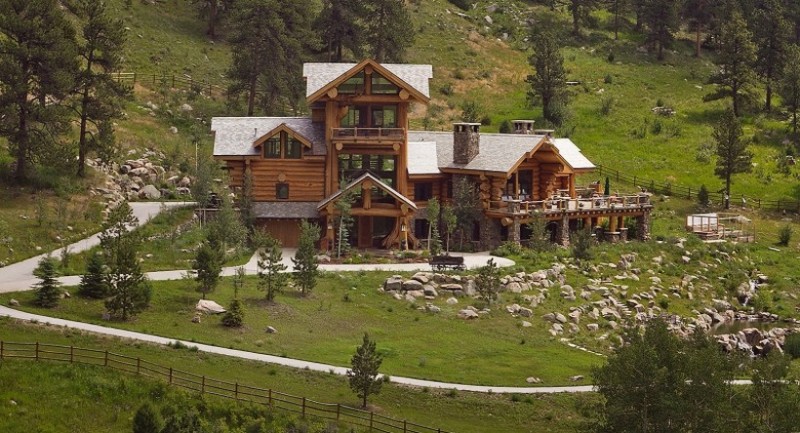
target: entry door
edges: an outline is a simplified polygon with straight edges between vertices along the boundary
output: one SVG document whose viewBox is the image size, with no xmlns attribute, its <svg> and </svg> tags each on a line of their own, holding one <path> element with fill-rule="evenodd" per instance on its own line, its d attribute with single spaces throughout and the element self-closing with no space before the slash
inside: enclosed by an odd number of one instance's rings
<svg viewBox="0 0 800 433">
<path fill-rule="evenodd" d="M 372 248 L 372 218 L 368 216 L 358 216 L 358 248 L 363 249 Z"/>
</svg>

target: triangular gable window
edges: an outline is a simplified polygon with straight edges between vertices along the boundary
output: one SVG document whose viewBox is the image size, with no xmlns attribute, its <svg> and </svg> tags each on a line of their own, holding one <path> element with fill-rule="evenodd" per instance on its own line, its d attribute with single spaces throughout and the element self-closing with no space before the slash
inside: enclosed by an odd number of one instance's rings
<svg viewBox="0 0 800 433">
<path fill-rule="evenodd" d="M 373 72 L 371 79 L 371 93 L 374 94 L 391 95 L 395 95 L 399 93 L 400 89 L 396 85 L 386 78 L 382 76 L 376 72 Z"/>
<path fill-rule="evenodd" d="M 365 90 L 365 73 L 363 70 L 347 80 L 338 87 L 338 92 L 342 94 L 363 94 Z"/>
</svg>

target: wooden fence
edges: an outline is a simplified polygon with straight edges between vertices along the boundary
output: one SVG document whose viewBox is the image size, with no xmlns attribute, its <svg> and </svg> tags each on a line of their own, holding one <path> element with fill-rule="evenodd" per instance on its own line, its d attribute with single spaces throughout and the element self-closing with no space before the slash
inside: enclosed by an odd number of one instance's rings
<svg viewBox="0 0 800 433">
<path fill-rule="evenodd" d="M 642 178 L 635 175 L 630 175 L 622 173 L 617 170 L 598 165 L 597 167 L 599 176 L 607 176 L 610 180 L 644 188 L 650 192 L 689 199 L 696 199 L 698 194 L 699 188 L 695 188 L 678 185 L 667 182 L 657 182 L 651 179 Z M 730 200 L 732 205 L 744 204 L 745 206 L 772 212 L 800 212 L 800 201 L 796 200 L 763 200 L 760 198 L 741 195 L 737 197 L 730 196 Z M 715 191 L 709 191 L 709 201 L 723 204 L 724 198 L 724 193 Z"/>
<path fill-rule="evenodd" d="M 320 402 L 270 389 L 260 388 L 199 375 L 155 364 L 137 357 L 132 357 L 107 351 L 69 346 L 40 343 L 9 342 L 0 340 L 0 361 L 11 359 L 49 360 L 109 367 L 116 370 L 145 377 L 164 380 L 170 385 L 201 393 L 244 402 L 248 402 L 265 406 L 273 410 L 280 410 L 297 414 L 304 418 L 308 416 L 329 420 L 364 429 L 371 432 L 392 433 L 451 433 L 439 428 L 429 427 L 380 415 L 375 413 L 339 404 Z"/>
<path fill-rule="evenodd" d="M 181 89 L 188 90 L 203 91 L 212 96 L 217 96 L 224 95 L 227 90 L 225 86 L 212 83 L 208 80 L 195 79 L 190 76 L 162 73 L 120 72 L 110 74 L 116 81 L 133 85 L 138 84 L 148 87 L 155 88 L 160 85 L 164 85 L 172 89 Z"/>
</svg>

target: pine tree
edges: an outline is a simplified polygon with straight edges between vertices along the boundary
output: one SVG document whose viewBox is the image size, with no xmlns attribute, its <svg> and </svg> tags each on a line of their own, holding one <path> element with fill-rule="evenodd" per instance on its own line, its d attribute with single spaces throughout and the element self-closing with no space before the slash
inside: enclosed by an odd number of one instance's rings
<svg viewBox="0 0 800 433">
<path fill-rule="evenodd" d="M 453 208 L 450 204 L 447 204 L 442 207 L 441 220 L 444 226 L 446 235 L 445 250 L 449 255 L 450 249 L 450 241 L 453 234 L 458 227 L 458 223 L 457 218 L 455 212 Z"/>
<path fill-rule="evenodd" d="M 630 0 L 609 0 L 609 11 L 613 15 L 614 19 L 614 39 L 617 40 L 619 39 L 619 35 L 620 21 L 624 16 L 627 12 L 629 12 L 632 6 Z"/>
<path fill-rule="evenodd" d="M 233 207 L 232 201 L 229 197 L 223 196 L 218 211 L 213 219 L 207 225 L 207 242 L 218 252 L 220 263 L 224 262 L 227 252 L 230 248 L 237 250 L 241 248 L 246 242 L 248 235 L 248 231 L 242 220 Z"/>
<path fill-rule="evenodd" d="M 111 74 L 120 70 L 126 36 L 122 21 L 110 18 L 104 2 L 99 0 L 79 0 L 76 14 L 85 21 L 82 25 L 83 42 L 79 44 L 80 70 L 76 80 L 77 105 L 76 109 L 79 119 L 77 174 L 82 177 L 85 175 L 85 161 L 88 151 L 92 148 L 113 146 L 113 120 L 122 116 L 120 99 L 129 94 L 130 90 L 112 77 Z"/>
<path fill-rule="evenodd" d="M 206 35 L 213 40 L 217 40 L 217 29 L 220 24 L 233 6 L 235 0 L 191 0 L 198 9 L 199 17 L 207 19 L 206 30 Z"/>
<path fill-rule="evenodd" d="M 241 327 L 244 322 L 245 314 L 244 307 L 242 303 L 239 299 L 234 299 L 231 304 L 229 308 L 222 317 L 221 322 L 224 326 L 229 327 Z"/>
<path fill-rule="evenodd" d="M 157 433 L 161 432 L 164 425 L 163 420 L 157 410 L 152 405 L 150 402 L 145 402 L 136 412 L 133 421 L 133 433 Z"/>
<path fill-rule="evenodd" d="M 222 269 L 222 265 L 219 252 L 209 245 L 208 242 L 204 242 L 198 250 L 195 260 L 192 266 L 196 273 L 195 281 L 198 283 L 197 290 L 202 296 L 205 300 L 207 294 L 213 292 L 219 282 Z"/>
<path fill-rule="evenodd" d="M 744 20 L 738 11 L 734 11 L 728 20 L 722 24 L 719 41 L 719 50 L 717 59 L 718 71 L 712 75 L 709 81 L 713 84 L 717 84 L 721 87 L 716 93 L 706 96 L 704 100 L 713 100 L 731 96 L 733 103 L 733 112 L 737 118 L 740 114 L 742 94 L 750 88 L 756 78 L 752 67 L 756 57 L 755 47 L 752 42 L 752 34 L 748 31 Z"/>
<path fill-rule="evenodd" d="M 267 301 L 274 301 L 276 294 L 282 292 L 286 287 L 288 283 L 288 276 L 285 272 L 288 267 L 282 263 L 283 257 L 280 242 L 267 234 L 263 246 L 259 253 L 257 264 L 258 268 L 258 288 L 265 291 Z"/>
<path fill-rule="evenodd" d="M 36 296 L 35 301 L 36 305 L 45 308 L 53 308 L 57 306 L 61 297 L 60 283 L 57 279 L 58 275 L 56 268 L 55 260 L 48 256 L 41 259 L 33 273 L 40 280 L 36 285 Z"/>
<path fill-rule="evenodd" d="M 334 205 L 337 216 L 335 219 L 335 228 L 337 233 L 336 238 L 336 257 L 338 258 L 348 253 L 350 249 L 350 232 L 354 223 L 354 220 L 351 213 L 352 206 L 356 199 L 356 191 L 351 189 L 341 194 Z M 344 190 L 346 183 L 344 180 L 340 184 L 340 190 Z"/>
<path fill-rule="evenodd" d="M 56 0 L 0 0 L 0 135 L 8 140 L 16 161 L 15 180 L 20 183 L 26 181 L 28 176 L 28 163 L 33 155 L 46 153 L 48 146 L 53 146 L 60 132 L 68 127 L 69 117 L 64 105 L 53 101 L 62 101 L 74 87 L 74 79 L 77 68 L 75 32 Z"/>
<path fill-rule="evenodd" d="M 778 88 L 778 92 L 781 97 L 783 106 L 791 113 L 792 135 L 796 147 L 800 146 L 798 139 L 798 113 L 800 113 L 800 47 L 793 45 L 788 49 L 786 62 Z"/>
<path fill-rule="evenodd" d="M 241 196 L 239 199 L 239 212 L 242 223 L 250 238 L 252 239 L 255 229 L 255 223 L 256 219 L 253 206 L 254 196 L 252 170 L 247 168 L 243 176 L 243 186 Z"/>
<path fill-rule="evenodd" d="M 357 348 L 356 352 L 351 359 L 351 369 L 347 372 L 350 387 L 362 401 L 362 407 L 366 408 L 369 395 L 376 394 L 380 392 L 382 381 L 378 376 L 378 372 L 382 363 L 382 355 L 376 351 L 376 342 L 371 340 L 366 332 L 363 338 L 362 345 Z"/>
<path fill-rule="evenodd" d="M 265 114 L 271 115 L 283 111 L 284 101 L 296 107 L 303 95 L 302 91 L 303 87 L 300 73 L 306 52 L 318 44 L 311 28 L 311 9 L 304 0 L 241 0 L 236 3 L 233 19 L 237 24 L 233 30 L 229 41 L 233 49 L 232 63 L 226 75 L 233 81 L 228 91 L 232 95 L 247 94 L 247 115 L 252 116 L 255 112 L 257 104 Z"/>
<path fill-rule="evenodd" d="M 695 57 L 701 57 L 701 36 L 703 31 L 709 28 L 714 18 L 714 14 L 716 10 L 714 0 L 684 0 L 682 12 L 682 17 L 688 22 L 690 27 L 695 31 Z"/>
<path fill-rule="evenodd" d="M 131 232 L 138 224 L 138 220 L 133 214 L 132 209 L 128 203 L 123 201 L 120 205 L 113 209 L 109 214 L 103 230 L 99 236 L 101 249 L 103 250 L 106 264 L 110 265 L 116 263 L 119 250 L 122 248 L 123 244 L 136 241 L 131 239 L 137 236 L 135 232 Z"/>
<path fill-rule="evenodd" d="M 697 196 L 697 200 L 698 204 L 702 209 L 706 209 L 710 205 L 710 201 L 708 189 L 706 188 L 705 184 L 702 184 L 698 192 Z"/>
<path fill-rule="evenodd" d="M 301 223 L 301 230 L 298 249 L 295 255 L 292 259 L 294 272 L 293 275 L 295 282 L 300 288 L 303 295 L 305 296 L 310 293 L 316 285 L 316 280 L 318 273 L 318 262 L 315 244 L 319 237 L 319 226 L 304 220 Z"/>
<path fill-rule="evenodd" d="M 725 181 L 725 187 L 726 199 L 724 205 L 727 210 L 730 205 L 731 183 L 731 178 L 733 174 L 749 172 L 752 168 L 751 162 L 753 154 L 748 150 L 748 143 L 741 138 L 743 133 L 741 124 L 732 109 L 727 109 L 723 115 L 714 130 L 713 135 L 717 145 L 717 155 L 718 157 L 715 170 L 715 174 L 721 179 Z"/>
<path fill-rule="evenodd" d="M 437 199 L 434 197 L 427 202 L 426 215 L 429 229 L 428 234 L 428 248 L 432 256 L 437 256 L 441 254 L 441 240 L 439 234 L 439 224 L 441 208 Z"/>
<path fill-rule="evenodd" d="M 659 60 L 664 60 L 664 48 L 668 48 L 671 44 L 674 38 L 674 32 L 679 28 L 678 11 L 678 7 L 679 3 L 672 0 L 649 0 L 645 5 L 643 12 L 643 19 L 647 27 L 647 42 L 656 48 L 658 53 L 657 56 Z"/>
<path fill-rule="evenodd" d="M 500 280 L 499 269 L 493 258 L 490 258 L 485 265 L 478 269 L 478 274 L 475 281 L 477 290 L 483 300 L 490 304 L 497 299 L 498 293 L 500 289 Z"/>
<path fill-rule="evenodd" d="M 788 46 L 787 36 L 790 32 L 790 27 L 784 16 L 784 10 L 779 0 L 762 0 L 761 5 L 756 11 L 753 18 L 753 27 L 754 41 L 757 48 L 756 55 L 755 70 L 765 87 L 765 100 L 764 111 L 771 112 L 773 89 L 779 79 L 784 67 Z"/>
<path fill-rule="evenodd" d="M 529 58 L 529 63 L 534 69 L 535 73 L 528 76 L 526 80 L 531 86 L 528 95 L 531 100 L 536 97 L 540 98 L 543 108 L 543 117 L 553 124 L 558 125 L 561 121 L 556 114 L 554 108 L 557 104 L 566 102 L 566 71 L 564 67 L 564 61 L 556 36 L 548 26 L 535 29 L 531 36 L 531 45 L 534 52 Z"/>
<path fill-rule="evenodd" d="M 599 6 L 599 0 L 557 0 L 557 4 L 565 5 L 570 13 L 572 20 L 573 33 L 576 37 L 581 35 L 580 28 L 581 23 L 587 22 L 591 12 Z"/>
<path fill-rule="evenodd" d="M 126 238 L 126 241 L 117 252 L 116 259 L 111 265 L 107 278 L 111 296 L 106 300 L 105 305 L 111 318 L 126 321 L 148 307 L 151 296 L 151 289 L 146 277 L 142 272 L 137 256 L 136 245 Z"/>
<path fill-rule="evenodd" d="M 314 22 L 314 27 L 319 35 L 321 40 L 326 42 L 326 49 L 329 61 L 340 62 L 345 58 L 345 49 L 349 51 L 355 59 L 359 59 L 363 53 L 365 44 L 364 37 L 366 27 L 362 18 L 366 12 L 365 3 L 357 0 L 324 0 L 322 10 Z"/>
<path fill-rule="evenodd" d="M 79 286 L 79 294 L 86 297 L 97 299 L 102 299 L 108 295 L 109 290 L 105 273 L 104 264 L 101 256 L 97 254 L 91 254 L 88 260 L 85 273 L 81 277 L 81 282 Z"/>
<path fill-rule="evenodd" d="M 471 240 L 474 225 L 482 215 L 482 206 L 477 189 L 472 181 L 466 176 L 455 178 L 452 184 L 453 192 L 453 198 L 452 202 L 453 210 L 457 220 L 458 231 L 460 232 L 460 246 L 463 250 L 463 243 L 464 239 Z"/>
<path fill-rule="evenodd" d="M 369 2 L 364 2 L 366 10 L 364 20 L 366 22 L 365 39 L 370 48 L 371 55 L 378 63 L 391 62 L 401 62 L 406 49 L 412 45 L 415 33 L 413 22 L 403 0 L 373 0 Z"/>
</svg>

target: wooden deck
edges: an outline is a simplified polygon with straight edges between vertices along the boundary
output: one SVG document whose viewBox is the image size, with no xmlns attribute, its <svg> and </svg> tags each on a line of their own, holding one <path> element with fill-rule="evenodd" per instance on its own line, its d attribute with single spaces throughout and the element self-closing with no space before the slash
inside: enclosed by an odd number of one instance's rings
<svg viewBox="0 0 800 433">
<path fill-rule="evenodd" d="M 653 208 L 649 194 L 643 194 L 600 196 L 585 198 L 555 197 L 550 199 L 533 201 L 520 199 L 506 198 L 500 201 L 491 201 L 486 213 L 498 217 L 513 217 L 530 218 L 538 215 L 548 219 L 559 219 L 565 216 L 573 218 L 600 217 L 611 215 L 616 216 L 632 216 L 639 215 Z"/>
</svg>

